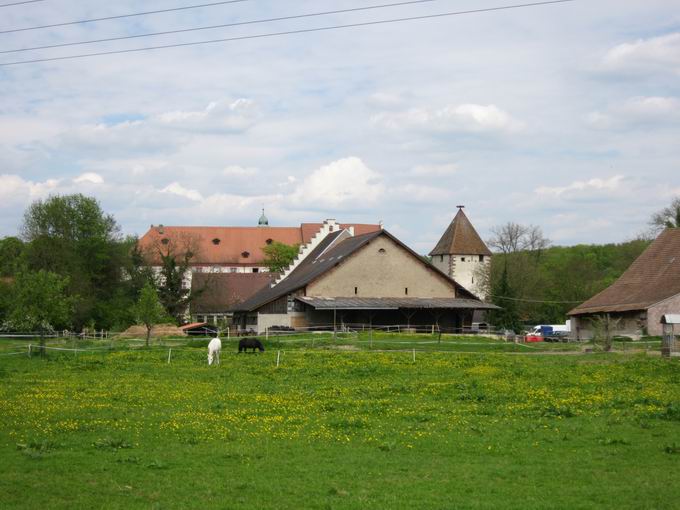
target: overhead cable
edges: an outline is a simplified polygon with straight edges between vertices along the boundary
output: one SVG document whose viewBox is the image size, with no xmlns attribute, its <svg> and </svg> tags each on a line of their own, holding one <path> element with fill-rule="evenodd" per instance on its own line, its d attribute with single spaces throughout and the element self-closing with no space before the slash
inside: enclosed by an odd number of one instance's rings
<svg viewBox="0 0 680 510">
<path fill-rule="evenodd" d="M 8 7 L 26 4 L 28 4 L 46 1 L 44 0 L 26 0 L 24 1 L 17 2 L 2 4 L 0 4 L 0 8 L 4 7 Z"/>
<path fill-rule="evenodd" d="M 0 30 L 0 34 L 19 32 L 59 27 L 103 21 L 134 17 L 155 14 L 180 11 L 229 4 L 246 2 L 251 0 L 226 0 L 223 1 L 194 5 L 150 11 L 97 18 L 88 19 L 44 25 L 30 27 L 10 29 Z M 45 1 L 43 0 L 31 0 L 34 1 Z M 22 3 L 31 3 L 29 2 L 19 2 Z M 6 4 L 9 5 L 17 5 L 15 4 Z"/>
<path fill-rule="evenodd" d="M 200 27 L 185 28 L 151 33 L 132 35 L 76 42 L 65 43 L 7 50 L 0 50 L 0 54 L 12 53 L 37 50 L 89 44 L 108 42 L 147 37 L 176 34 L 190 32 L 215 29 L 282 21 L 305 18 L 316 17 L 338 14 L 403 6 L 415 4 L 431 3 L 440 0 L 409 0 L 400 2 L 336 10 L 321 12 L 293 15 L 263 19 L 252 20 Z"/>
<path fill-rule="evenodd" d="M 0 63 L 0 67 L 34 63 L 38 63 L 94 57 L 118 54 L 122 54 L 173 48 L 185 47 L 228 42 L 301 34 L 379 25 L 419 20 L 424 20 L 470 14 L 506 10 L 572 2 L 577 0 L 552 0 L 547 1 L 462 11 L 448 12 L 436 14 L 370 21 L 339 25 L 266 33 L 200 41 L 168 44 L 163 45 L 79 54 Z"/>
</svg>

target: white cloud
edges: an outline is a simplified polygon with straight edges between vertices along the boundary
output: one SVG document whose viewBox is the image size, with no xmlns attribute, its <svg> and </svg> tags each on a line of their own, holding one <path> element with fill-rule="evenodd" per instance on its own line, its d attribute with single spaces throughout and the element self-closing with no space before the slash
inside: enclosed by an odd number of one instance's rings
<svg viewBox="0 0 680 510">
<path fill-rule="evenodd" d="M 54 193 L 60 185 L 60 181 L 56 179 L 48 179 L 42 182 L 36 182 L 24 179 L 18 175 L 4 174 L 0 176 L 0 203 L 4 208 L 11 207 L 22 207 L 28 205 L 29 202 L 34 200 L 47 197 L 50 193 Z"/>
<path fill-rule="evenodd" d="M 179 110 L 166 112 L 159 115 L 154 119 L 165 125 L 183 129 L 196 129 L 240 131 L 247 129 L 252 126 L 257 117 L 257 112 L 253 101 L 244 97 L 232 102 L 224 101 L 214 101 L 210 103 L 202 110 L 190 111 Z"/>
<path fill-rule="evenodd" d="M 104 180 L 102 176 L 96 173 L 92 172 L 86 172 L 77 177 L 73 179 L 73 182 L 77 184 L 85 183 L 94 184 L 103 184 Z"/>
<path fill-rule="evenodd" d="M 373 205 L 383 197 L 385 189 L 381 175 L 364 164 L 362 160 L 356 157 L 349 157 L 335 161 L 316 170 L 306 177 L 295 190 L 292 196 L 293 202 L 301 206 L 310 205 L 330 208 L 359 207 L 365 208 Z"/>
<path fill-rule="evenodd" d="M 240 178 L 253 176 L 257 173 L 257 169 L 252 167 L 244 167 L 236 165 L 231 165 L 226 167 L 222 171 L 222 175 L 226 177 Z"/>
<path fill-rule="evenodd" d="M 548 187 L 544 186 L 536 188 L 535 192 L 539 195 L 561 197 L 568 195 L 572 196 L 584 193 L 594 192 L 608 192 L 619 189 L 624 179 L 623 175 L 616 175 L 607 179 L 595 178 L 585 181 L 575 181 L 566 186 L 560 187 Z"/>
<path fill-rule="evenodd" d="M 161 190 L 160 189 L 161 193 L 171 194 L 186 198 L 193 201 L 202 201 L 203 197 L 200 192 L 196 190 L 188 189 L 182 186 L 178 182 L 173 182 Z"/>
<path fill-rule="evenodd" d="M 414 167 L 411 172 L 414 176 L 423 177 L 446 177 L 452 175 L 458 171 L 458 166 L 455 164 L 440 164 L 438 165 L 419 165 Z"/>
<path fill-rule="evenodd" d="M 469 104 L 449 105 L 437 110 L 432 110 L 421 108 L 414 108 L 406 111 L 394 113 L 384 112 L 374 115 L 371 120 L 373 124 L 394 130 L 411 129 L 415 128 L 439 131 L 458 131 L 475 133 L 492 132 L 514 132 L 522 129 L 523 124 L 514 118 L 507 112 L 492 104 L 487 105 Z"/>
<path fill-rule="evenodd" d="M 611 107 L 605 111 L 596 111 L 589 113 L 586 117 L 586 122 L 593 127 L 601 129 L 634 127 L 636 125 L 645 125 L 652 124 L 657 128 L 661 128 L 664 124 L 680 122 L 680 99 L 673 97 L 663 97 L 655 96 L 649 97 L 639 96 L 630 98 L 620 104 Z"/>
<path fill-rule="evenodd" d="M 604 57 L 604 62 L 607 68 L 633 71 L 659 67 L 680 73 L 680 33 L 677 32 L 661 36 L 620 44 L 609 50 Z"/>
</svg>

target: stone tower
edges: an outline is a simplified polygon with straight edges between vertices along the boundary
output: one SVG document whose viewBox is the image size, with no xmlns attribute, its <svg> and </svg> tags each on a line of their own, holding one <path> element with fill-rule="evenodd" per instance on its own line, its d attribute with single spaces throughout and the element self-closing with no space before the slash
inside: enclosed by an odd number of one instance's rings
<svg viewBox="0 0 680 510">
<path fill-rule="evenodd" d="M 463 210 L 464 206 L 457 206 L 459 210 L 435 247 L 429 254 L 432 258 L 432 264 L 481 299 L 486 299 L 479 281 L 479 276 L 482 269 L 489 267 L 492 253 L 481 239 Z"/>
</svg>

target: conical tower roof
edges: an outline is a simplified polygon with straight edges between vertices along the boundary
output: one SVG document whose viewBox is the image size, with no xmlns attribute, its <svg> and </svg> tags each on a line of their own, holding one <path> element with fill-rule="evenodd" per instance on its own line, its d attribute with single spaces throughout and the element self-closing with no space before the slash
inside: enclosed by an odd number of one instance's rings
<svg viewBox="0 0 680 510">
<path fill-rule="evenodd" d="M 462 207 L 459 207 L 459 211 L 454 218 L 435 247 L 430 253 L 429 256 L 442 255 L 491 255 L 491 252 L 482 240 L 463 211 Z"/>
</svg>

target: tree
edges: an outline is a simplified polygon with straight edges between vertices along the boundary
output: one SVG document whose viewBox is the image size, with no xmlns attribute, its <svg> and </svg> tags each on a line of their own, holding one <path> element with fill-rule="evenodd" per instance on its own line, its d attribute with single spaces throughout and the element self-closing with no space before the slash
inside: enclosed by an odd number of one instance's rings
<svg viewBox="0 0 680 510">
<path fill-rule="evenodd" d="M 176 235 L 172 236 L 168 234 L 151 245 L 143 255 L 146 267 L 156 267 L 152 277 L 156 287 L 159 298 L 168 315 L 174 319 L 178 324 L 182 323 L 191 302 L 201 294 L 204 289 L 193 289 L 187 284 L 191 273 L 191 262 L 197 254 L 199 244 L 198 239 L 190 235 Z"/>
<path fill-rule="evenodd" d="M 499 282 L 492 288 L 493 294 L 492 299 L 493 303 L 500 307 L 500 310 L 495 310 L 491 315 L 491 319 L 495 326 L 500 328 L 512 330 L 517 333 L 521 328 L 521 323 L 519 317 L 517 303 L 515 299 L 514 292 L 509 281 L 507 265 L 503 269 Z"/>
<path fill-rule="evenodd" d="M 146 338 L 146 346 L 148 347 L 150 343 L 151 332 L 154 326 L 162 321 L 166 318 L 166 314 L 157 294 L 156 290 L 152 284 L 147 282 L 142 289 L 140 293 L 139 299 L 135 307 L 135 313 L 137 320 L 145 326 L 147 331 Z"/>
<path fill-rule="evenodd" d="M 25 212 L 21 235 L 26 243 L 24 257 L 28 269 L 34 271 L 46 270 L 69 278 L 69 295 L 81 297 L 75 305 L 73 322 L 75 327 L 79 328 L 93 320 L 101 327 L 110 327 L 114 321 L 111 311 L 120 309 L 111 301 L 119 298 L 123 282 L 122 269 L 129 256 L 129 244 L 121 237 L 118 225 L 112 216 L 104 213 L 96 199 L 79 194 L 60 196 L 54 196 L 34 202 Z M 134 296 L 128 296 L 126 309 L 134 302 Z"/>
<path fill-rule="evenodd" d="M 44 339 L 46 335 L 69 325 L 74 300 L 67 295 L 68 279 L 57 274 L 42 270 L 37 272 L 23 272 L 18 274 L 12 288 L 12 300 L 7 320 L 3 327 L 17 331 L 35 332 L 39 334 L 40 338 L 41 351 L 44 352 Z"/>
<path fill-rule="evenodd" d="M 649 223 L 654 233 L 657 234 L 662 230 L 666 228 L 680 228 L 680 197 L 675 197 L 671 203 L 671 205 L 659 211 L 652 216 Z"/>
<path fill-rule="evenodd" d="M 0 277 L 12 277 L 20 271 L 22 261 L 22 257 L 25 249 L 25 245 L 18 237 L 7 237 L 0 240 Z"/>
<path fill-rule="evenodd" d="M 492 227 L 491 231 L 493 236 L 488 242 L 489 246 L 505 254 L 523 251 L 539 252 L 550 246 L 550 241 L 544 236 L 540 227 L 533 225 L 526 226 L 511 222 L 505 223 L 507 224 Z"/>
<path fill-rule="evenodd" d="M 292 263 L 299 253 L 299 244 L 289 245 L 276 241 L 275 241 L 267 245 L 262 248 L 265 255 L 264 264 L 273 272 L 283 272 Z"/>
</svg>

